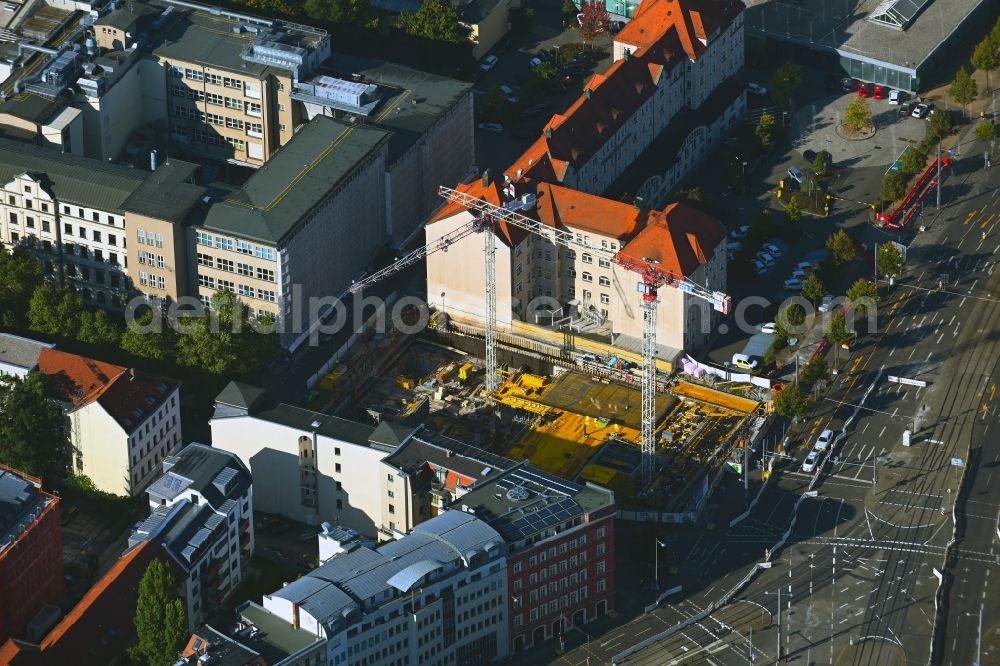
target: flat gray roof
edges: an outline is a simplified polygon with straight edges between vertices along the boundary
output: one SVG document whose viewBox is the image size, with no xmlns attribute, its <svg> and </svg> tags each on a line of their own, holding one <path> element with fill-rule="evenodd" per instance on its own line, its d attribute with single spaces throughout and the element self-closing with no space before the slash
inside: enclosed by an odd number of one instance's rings
<svg viewBox="0 0 1000 666">
<path fill-rule="evenodd" d="M 274 615 L 254 602 L 247 602 L 238 608 L 239 615 L 260 631 L 252 637 L 240 635 L 240 640 L 260 651 L 269 664 L 273 664 L 304 649 L 322 640 L 304 629 L 294 627 L 287 621 Z"/>
<path fill-rule="evenodd" d="M 147 173 L 143 182 L 121 206 L 123 210 L 158 219 L 173 221 L 180 221 L 198 202 L 207 189 L 191 182 L 199 166 L 179 159 L 171 158 L 161 163 L 154 172 Z"/>
<path fill-rule="evenodd" d="M 284 146 L 246 181 L 242 187 L 225 200 L 211 205 L 203 219 L 195 222 L 196 226 L 266 243 L 279 244 L 319 204 L 387 141 L 389 135 L 385 130 L 367 125 L 352 125 L 321 115 L 303 126 L 289 143 Z"/>
<path fill-rule="evenodd" d="M 379 106 L 366 122 L 376 124 L 392 131 L 389 143 L 389 164 L 396 162 L 435 123 L 451 109 L 472 87 L 471 83 L 432 74 L 402 65 L 369 58 L 334 52 L 320 71 L 343 79 L 352 80 L 352 75 L 361 74 L 362 81 L 376 84 L 383 98 Z"/>
<path fill-rule="evenodd" d="M 855 56 L 888 63 L 903 69 L 916 69 L 973 11 L 987 0 L 934 0 L 919 13 L 906 30 L 900 30 L 868 20 L 869 15 L 883 4 L 882 0 L 849 0 L 845 3 L 832 3 L 827 0 L 799 0 L 795 3 L 775 2 L 771 0 L 744 0 L 746 6 L 746 29 L 777 39 L 799 43 L 815 48 L 836 51 L 846 56 Z"/>
<path fill-rule="evenodd" d="M 54 343 L 47 343 L 22 337 L 7 333 L 0 333 L 0 362 L 27 370 L 31 370 L 36 366 L 42 349 L 55 347 Z"/>
</svg>

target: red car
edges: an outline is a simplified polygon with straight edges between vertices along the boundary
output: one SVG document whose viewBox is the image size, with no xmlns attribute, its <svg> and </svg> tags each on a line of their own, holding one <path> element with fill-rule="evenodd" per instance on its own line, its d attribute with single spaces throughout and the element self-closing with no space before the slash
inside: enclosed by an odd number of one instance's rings
<svg viewBox="0 0 1000 666">
<path fill-rule="evenodd" d="M 873 95 L 874 99 L 879 100 L 883 100 L 887 98 L 888 92 L 887 87 L 880 85 L 874 85 Z"/>
<path fill-rule="evenodd" d="M 873 96 L 874 92 L 874 84 L 870 83 L 859 82 L 857 88 L 858 95 L 863 98 L 867 98 Z"/>
</svg>

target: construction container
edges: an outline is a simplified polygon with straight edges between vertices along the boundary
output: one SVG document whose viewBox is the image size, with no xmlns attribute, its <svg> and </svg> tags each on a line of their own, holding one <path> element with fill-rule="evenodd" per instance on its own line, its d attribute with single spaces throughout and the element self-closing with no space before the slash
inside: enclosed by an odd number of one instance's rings
<svg viewBox="0 0 1000 666">
<path fill-rule="evenodd" d="M 526 373 L 521 375 L 520 382 L 523 387 L 530 389 L 541 388 L 547 384 L 547 377 L 536 375 Z"/>
<path fill-rule="evenodd" d="M 404 375 L 400 375 L 396 377 L 396 382 L 399 386 L 405 390 L 412 390 L 413 384 L 410 378 Z"/>
<path fill-rule="evenodd" d="M 473 363 L 466 363 L 461 365 L 459 369 L 459 378 L 464 381 L 468 379 L 471 371 L 473 367 Z"/>
</svg>

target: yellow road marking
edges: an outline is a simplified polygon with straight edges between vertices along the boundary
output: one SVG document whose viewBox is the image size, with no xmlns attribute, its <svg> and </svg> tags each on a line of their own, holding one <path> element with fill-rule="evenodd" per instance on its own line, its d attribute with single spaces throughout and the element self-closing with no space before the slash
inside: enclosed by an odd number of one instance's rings
<svg viewBox="0 0 1000 666">
<path fill-rule="evenodd" d="M 989 225 L 992 220 L 996 215 L 995 214 L 991 214 L 989 218 L 988 218 L 982 223 L 981 228 L 985 228 Z"/>
<path fill-rule="evenodd" d="M 997 385 L 992 383 L 991 387 L 989 401 L 992 401 L 995 397 L 997 389 Z"/>
<path fill-rule="evenodd" d="M 967 217 L 963 224 L 967 225 L 970 224 L 971 221 L 978 211 L 979 210 L 973 210 L 967 214 Z"/>
</svg>

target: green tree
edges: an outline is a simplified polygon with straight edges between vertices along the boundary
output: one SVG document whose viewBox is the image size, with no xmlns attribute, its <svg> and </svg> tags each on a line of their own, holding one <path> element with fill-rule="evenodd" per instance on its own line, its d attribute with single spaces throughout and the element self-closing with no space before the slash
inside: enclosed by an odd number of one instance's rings
<svg viewBox="0 0 1000 666">
<path fill-rule="evenodd" d="M 843 123 L 850 131 L 855 132 L 868 128 L 872 125 L 872 113 L 867 101 L 863 98 L 854 96 L 845 108 Z"/>
<path fill-rule="evenodd" d="M 815 306 L 817 300 L 823 297 L 825 293 L 825 287 L 819 277 L 811 271 L 802 284 L 801 291 L 802 297 L 810 301 Z"/>
<path fill-rule="evenodd" d="M 805 310 L 801 304 L 797 303 L 791 303 L 780 311 L 775 322 L 786 331 L 802 325 L 805 320 Z"/>
<path fill-rule="evenodd" d="M 413 14 L 403 11 L 397 18 L 397 26 L 410 35 L 431 40 L 455 43 L 461 39 L 462 33 L 457 9 L 447 0 L 424 0 L 419 10 Z"/>
<path fill-rule="evenodd" d="M 0 462 L 31 474 L 41 476 L 50 470 L 62 447 L 62 429 L 64 417 L 60 408 L 46 397 L 45 388 L 41 376 L 34 373 L 22 379 L 12 376 L 0 376 Z"/>
<path fill-rule="evenodd" d="M 138 643 L 130 650 L 132 658 L 149 666 L 169 666 L 175 662 L 188 637 L 186 614 L 183 603 L 177 593 L 177 583 L 168 565 L 160 560 L 152 560 L 140 581 L 134 621 Z"/>
<path fill-rule="evenodd" d="M 801 367 L 799 374 L 801 381 L 814 386 L 818 383 L 828 380 L 830 376 L 830 371 L 827 362 L 823 356 L 817 355 Z"/>
<path fill-rule="evenodd" d="M 75 339 L 80 329 L 81 318 L 84 311 L 82 300 L 72 291 L 65 289 L 61 289 L 51 284 L 45 283 L 35 289 L 29 301 L 28 314 L 29 328 L 33 331 L 44 334 L 61 336 Z"/>
<path fill-rule="evenodd" d="M 826 248 L 830 251 L 835 265 L 839 266 L 848 263 L 854 259 L 856 255 L 856 247 L 854 242 L 843 229 L 842 229 L 828 237 L 825 244 Z"/>
<path fill-rule="evenodd" d="M 910 146 L 904 153 L 901 159 L 900 164 L 902 171 L 909 175 L 917 174 L 923 171 L 927 164 L 927 154 L 918 148 Z"/>
<path fill-rule="evenodd" d="M 770 81 L 770 91 L 772 96 L 779 106 L 786 110 L 790 108 L 791 97 L 801 82 L 801 69 L 799 65 L 792 63 L 787 63 L 780 66 L 775 72 Z"/>
<path fill-rule="evenodd" d="M 877 246 L 876 253 L 876 263 L 878 268 L 878 272 L 883 276 L 896 276 L 901 275 L 905 262 L 905 258 L 898 248 L 892 243 L 886 242 Z"/>
<path fill-rule="evenodd" d="M 549 60 L 545 60 L 532 68 L 534 75 L 543 81 L 550 81 L 555 79 L 559 73 L 559 68 L 555 63 Z"/>
<path fill-rule="evenodd" d="M 573 0 L 564 0 L 561 9 L 563 17 L 567 24 L 572 24 L 576 19 L 576 15 L 580 12 Z"/>
<path fill-rule="evenodd" d="M 306 14 L 312 18 L 333 23 L 346 23 L 365 24 L 374 16 L 374 10 L 368 0 L 305 0 L 304 7 Z"/>
<path fill-rule="evenodd" d="M 925 143 L 929 146 L 937 143 L 941 139 L 951 133 L 953 129 L 953 119 L 951 113 L 944 109 L 936 109 L 929 121 L 925 139 Z"/>
<path fill-rule="evenodd" d="M 808 396 L 803 393 L 797 384 L 792 383 L 785 386 L 776 396 L 774 400 L 774 409 L 778 414 L 787 418 L 797 419 L 805 416 L 808 412 L 812 404 Z"/>
<path fill-rule="evenodd" d="M 610 16 L 603 1 L 594 0 L 591 2 L 584 2 L 581 5 L 581 14 L 579 31 L 585 43 L 590 44 L 599 36 L 603 34 L 607 34 L 610 30 Z"/>
<path fill-rule="evenodd" d="M 993 142 L 997 135 L 997 129 L 991 120 L 984 120 L 975 127 L 975 135 L 978 140 L 987 143 Z"/>
<path fill-rule="evenodd" d="M 110 317 L 105 310 L 86 310 L 81 313 L 80 320 L 80 327 L 77 334 L 77 339 L 83 342 L 100 345 L 118 346 L 121 338 L 122 332 L 117 322 Z"/>
<path fill-rule="evenodd" d="M 797 223 L 801 221 L 802 217 L 802 210 L 798 203 L 798 201 L 793 195 L 789 202 L 785 207 L 785 213 L 788 220 L 793 223 Z"/>
<path fill-rule="evenodd" d="M 907 179 L 901 172 L 890 172 L 883 177 L 880 190 L 880 197 L 883 201 L 892 202 L 901 199 L 906 195 L 907 189 Z"/>
<path fill-rule="evenodd" d="M 971 57 L 971 64 L 977 69 L 985 72 L 986 76 L 986 91 L 987 95 L 991 91 L 990 80 L 990 73 L 1000 67 L 1000 49 L 996 40 L 992 39 L 991 36 L 986 36 L 982 41 L 978 43 Z"/>
<path fill-rule="evenodd" d="M 262 334 L 253 330 L 248 320 L 246 307 L 230 292 L 223 290 L 213 296 L 211 313 L 203 317 L 186 318 L 179 324 L 180 333 L 176 345 L 176 361 L 182 365 L 202 368 L 213 374 L 226 375 L 247 379 L 259 372 L 278 353 L 278 341 L 276 333 Z M 265 325 L 271 322 L 264 320 Z"/>
<path fill-rule="evenodd" d="M 862 315 L 866 313 L 869 304 L 874 304 L 877 300 L 877 288 L 874 282 L 863 278 L 858 278 L 847 290 L 846 295 L 858 313 Z"/>
<path fill-rule="evenodd" d="M 853 331 L 847 328 L 845 316 L 843 312 L 836 312 L 831 319 L 826 332 L 826 338 L 834 349 L 835 355 L 835 364 L 838 355 L 839 349 L 842 345 L 852 343 L 858 335 Z"/>
<path fill-rule="evenodd" d="M 963 116 L 966 113 L 967 105 L 974 101 L 978 95 L 977 85 L 975 81 L 962 65 L 958 71 L 948 90 L 949 94 L 954 101 L 962 105 L 963 109 Z"/>
<path fill-rule="evenodd" d="M 754 131 L 764 148 L 769 147 L 772 143 L 774 139 L 774 135 L 777 126 L 775 117 L 771 114 L 765 113 L 760 118 L 757 126 Z"/>
<path fill-rule="evenodd" d="M 24 315 L 27 311 L 33 291 L 43 283 L 43 277 L 40 264 L 26 249 L 16 248 L 12 252 L 0 251 L 0 326 L 8 330 L 20 328 L 25 325 Z"/>
<path fill-rule="evenodd" d="M 813 161 L 813 167 L 814 173 L 818 176 L 826 175 L 832 167 L 832 156 L 828 151 L 822 150 L 817 153 Z"/>
<path fill-rule="evenodd" d="M 174 358 L 176 348 L 176 335 L 172 328 L 164 323 L 162 330 L 147 332 L 153 322 L 153 316 L 151 312 L 146 312 L 135 318 L 135 325 L 127 326 L 121 337 L 120 345 L 123 350 L 137 357 L 158 360 L 165 360 Z"/>
</svg>

